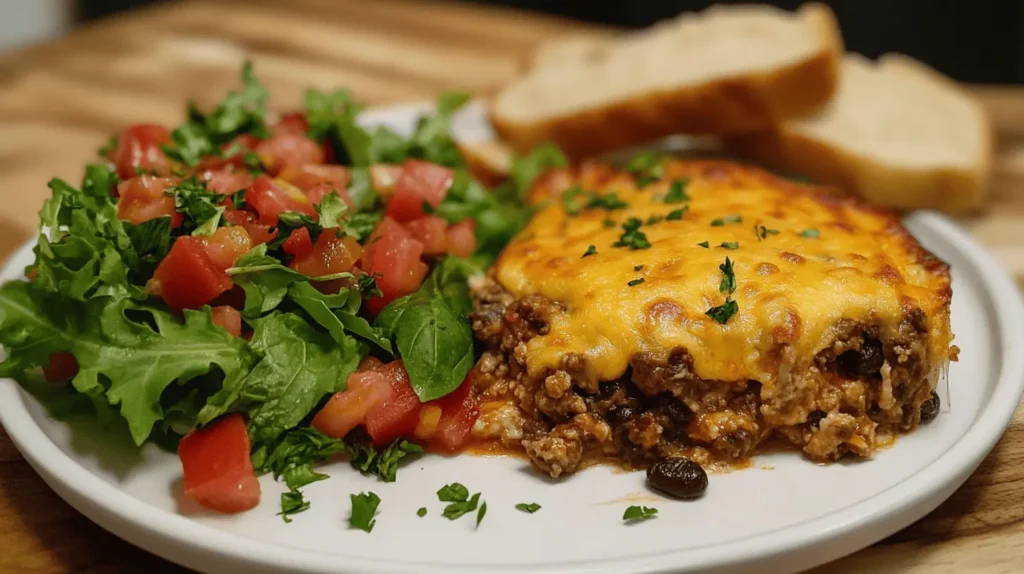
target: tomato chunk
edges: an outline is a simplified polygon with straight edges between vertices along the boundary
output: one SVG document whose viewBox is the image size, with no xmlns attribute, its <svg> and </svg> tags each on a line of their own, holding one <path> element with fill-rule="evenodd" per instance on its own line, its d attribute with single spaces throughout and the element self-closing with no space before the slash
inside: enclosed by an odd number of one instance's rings
<svg viewBox="0 0 1024 574">
<path fill-rule="evenodd" d="M 369 167 L 368 171 L 372 188 L 383 198 L 389 198 L 393 194 L 395 185 L 403 170 L 402 166 L 391 164 L 376 164 Z"/>
<path fill-rule="evenodd" d="M 286 133 L 297 134 L 306 134 L 309 128 L 308 122 L 304 113 L 300 112 L 291 112 L 293 113 L 283 114 L 273 129 L 273 134 L 282 134 Z"/>
<path fill-rule="evenodd" d="M 395 184 L 395 191 L 386 208 L 386 214 L 400 222 L 406 222 L 424 216 L 423 204 L 426 203 L 436 208 L 444 198 L 454 178 L 454 170 L 425 161 L 410 159 L 404 164 L 402 172 Z"/>
<path fill-rule="evenodd" d="M 199 176 L 206 184 L 207 189 L 215 193 L 227 196 L 231 195 L 241 190 L 244 190 L 251 186 L 253 182 L 252 176 L 247 171 L 236 170 L 232 168 L 224 168 L 220 169 L 212 169 L 204 171 Z M 230 201 L 229 197 L 226 201 Z"/>
<path fill-rule="evenodd" d="M 251 509 L 259 503 L 260 487 L 250 459 L 250 445 L 245 422 L 241 414 L 236 413 L 224 416 L 205 427 L 191 432 L 179 443 L 178 452 L 182 464 L 185 495 L 208 509 L 225 513 L 236 513 Z"/>
<path fill-rule="evenodd" d="M 472 428 L 479 415 L 479 408 L 475 397 L 472 391 L 473 387 L 472 382 L 468 376 L 455 391 L 448 395 L 429 404 L 439 406 L 441 411 L 436 432 L 430 446 L 446 452 L 454 452 L 465 446 L 469 441 Z"/>
<path fill-rule="evenodd" d="M 393 393 L 389 398 L 368 413 L 364 424 L 375 445 L 386 445 L 401 436 L 411 436 L 417 426 L 421 404 L 417 396 L 410 385 L 408 374 L 401 359 L 379 367 L 376 371 L 382 375 L 390 385 Z"/>
<path fill-rule="evenodd" d="M 289 166 L 298 166 L 308 164 L 323 164 L 326 158 L 323 147 L 303 133 L 290 131 L 284 131 L 276 133 L 256 146 L 255 151 L 268 172 L 276 175 Z"/>
<path fill-rule="evenodd" d="M 215 170 L 225 168 L 234 168 L 240 170 L 245 167 L 245 154 L 254 150 L 260 140 L 254 134 L 241 134 L 220 147 L 221 155 L 209 155 L 201 158 L 198 165 L 199 170 Z"/>
<path fill-rule="evenodd" d="M 227 210 L 224 215 L 225 220 L 234 225 L 242 226 L 247 232 L 253 244 L 257 245 L 269 242 L 277 237 L 277 230 L 271 228 L 274 226 L 267 224 L 262 224 L 258 222 L 258 216 L 254 213 L 243 210 Z"/>
<path fill-rule="evenodd" d="M 244 196 L 247 204 L 259 214 L 259 223 L 267 225 L 276 225 L 279 215 L 289 210 L 304 213 L 314 217 L 317 213 L 302 191 L 282 180 L 274 180 L 264 175 L 257 178 L 253 184 L 247 189 Z"/>
<path fill-rule="evenodd" d="M 43 372 L 47 381 L 54 382 L 59 382 L 66 381 L 74 377 L 79 372 L 79 364 L 73 355 L 69 352 L 59 352 L 51 354 L 47 365 L 43 367 Z"/>
<path fill-rule="evenodd" d="M 219 227 L 212 236 L 205 238 L 205 250 L 212 264 L 218 269 L 223 271 L 233 266 L 236 260 L 252 248 L 253 244 L 245 228 L 240 226 Z"/>
<path fill-rule="evenodd" d="M 447 246 L 447 224 L 445 220 L 437 216 L 430 215 L 410 221 L 405 224 L 405 227 L 413 237 L 423 245 L 423 255 L 439 255 L 445 253 Z"/>
<path fill-rule="evenodd" d="M 312 420 L 312 427 L 333 438 L 342 438 L 358 425 L 363 424 L 368 413 L 377 408 L 392 397 L 394 392 L 388 381 L 382 374 L 372 371 L 356 372 L 349 377 L 346 390 L 334 394 Z"/>
<path fill-rule="evenodd" d="M 283 244 L 282 247 L 285 252 L 298 258 L 303 258 L 308 256 L 314 247 L 308 229 L 305 227 L 293 230 Z"/>
<path fill-rule="evenodd" d="M 176 212 L 174 197 L 163 194 L 175 181 L 171 179 L 147 175 L 130 178 L 119 183 L 117 187 L 119 198 L 117 205 L 118 218 L 138 225 L 149 220 L 164 216 L 170 216 L 172 227 L 177 228 L 183 221 L 183 215 Z"/>
<path fill-rule="evenodd" d="M 211 302 L 219 295 L 229 290 L 232 286 L 232 280 L 212 262 L 205 249 L 204 240 L 191 236 L 182 236 L 176 240 L 167 256 L 158 264 L 153 277 L 152 289 L 161 296 L 168 305 L 175 309 L 196 309 Z"/>
<path fill-rule="evenodd" d="M 344 191 L 349 184 L 350 176 L 348 169 L 344 166 L 332 165 L 323 165 L 305 164 L 307 165 L 287 166 L 281 172 L 279 177 L 284 180 L 307 192 L 316 185 L 323 183 L 331 184 L 340 191 Z"/>
<path fill-rule="evenodd" d="M 475 221 L 467 219 L 454 224 L 447 229 L 446 238 L 446 249 L 448 253 L 457 257 L 470 257 L 476 250 L 477 246 L 475 232 Z"/>
<path fill-rule="evenodd" d="M 110 159 L 116 166 L 118 175 L 123 181 L 135 177 L 141 172 L 162 176 L 171 174 L 171 162 L 160 146 L 171 142 L 170 133 L 166 127 L 155 124 L 139 124 L 128 127 L 118 136 L 118 144 Z"/>
<path fill-rule="evenodd" d="M 235 337 L 241 336 L 242 322 L 240 312 L 236 309 L 229 306 L 223 305 L 221 306 L 216 306 L 212 308 L 212 320 L 214 324 L 223 328 Z"/>
<path fill-rule="evenodd" d="M 356 239 L 347 235 L 337 237 L 337 229 L 331 228 L 322 231 L 309 252 L 303 257 L 296 256 L 289 266 L 293 269 L 310 277 L 318 277 L 351 271 L 362 252 L 362 248 Z"/>
<path fill-rule="evenodd" d="M 368 273 L 376 277 L 376 283 L 382 294 L 369 299 L 366 304 L 371 313 L 377 313 L 393 299 L 413 292 L 420 286 L 429 268 L 419 259 L 423 252 L 423 245 L 392 219 L 385 217 L 374 231 L 365 250 L 362 267 Z"/>
</svg>

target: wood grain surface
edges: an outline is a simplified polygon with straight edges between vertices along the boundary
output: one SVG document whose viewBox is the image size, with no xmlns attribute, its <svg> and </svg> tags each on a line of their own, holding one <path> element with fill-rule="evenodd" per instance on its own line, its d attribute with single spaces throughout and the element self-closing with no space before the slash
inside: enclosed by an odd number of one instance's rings
<svg viewBox="0 0 1024 574">
<path fill-rule="evenodd" d="M 83 166 L 112 132 L 141 121 L 179 122 L 187 99 L 210 105 L 236 84 L 241 62 L 252 58 L 278 109 L 298 107 L 305 87 L 348 87 L 358 99 L 373 104 L 432 98 L 441 90 L 459 88 L 486 95 L 519 72 L 523 60 L 537 42 L 568 32 L 604 33 L 572 22 L 466 4 L 403 0 L 298 0 L 290 2 L 197 0 L 170 4 L 102 21 L 50 43 L 0 57 L 0 254 L 5 255 L 35 232 L 37 210 L 47 195 L 46 182 L 52 175 L 77 180 Z M 1024 412 L 1020 411 L 999 444 L 965 485 L 929 516 L 879 544 L 817 570 L 821 572 L 1024 572 Z M 0 430 L 0 572 L 182 572 L 180 568 L 128 545 L 96 526 L 68 506 L 45 485 Z M 961 221 L 1024 286 L 1024 87 L 980 87 L 972 88 L 991 113 L 998 131 L 999 146 L 990 204 L 985 212 Z"/>
</svg>

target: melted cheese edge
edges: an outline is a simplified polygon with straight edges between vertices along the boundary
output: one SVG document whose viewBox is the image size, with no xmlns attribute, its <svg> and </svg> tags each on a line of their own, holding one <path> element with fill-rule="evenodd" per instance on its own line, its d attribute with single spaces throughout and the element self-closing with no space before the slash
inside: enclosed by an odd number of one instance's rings
<svg viewBox="0 0 1024 574">
<path fill-rule="evenodd" d="M 630 206 L 620 210 L 588 209 L 570 216 L 557 198 L 539 211 L 500 256 L 495 269 L 498 282 L 517 298 L 537 293 L 565 308 L 551 319 L 549 332 L 528 341 L 526 363 L 531 377 L 558 369 L 567 353 L 580 353 L 587 358 L 588 375 L 604 381 L 622 377 L 633 354 L 685 347 L 693 358 L 693 371 L 701 378 L 729 381 L 754 380 L 769 384 L 779 376 L 781 347 L 790 346 L 796 351 L 796 363 L 782 368 L 807 369 L 817 353 L 834 343 L 836 326 L 843 318 L 881 327 L 882 339 L 895 334 L 908 306 L 923 310 L 929 331 L 928 361 L 933 370 L 945 365 L 949 354 L 949 275 L 927 271 L 910 249 L 918 245 L 891 217 L 847 202 L 823 200 L 811 193 L 795 193 L 792 185 L 744 168 L 712 177 L 697 176 L 680 161 L 666 167 L 666 178 L 637 190 L 630 175 L 620 174 L 596 189 L 588 186 L 586 174 L 576 183 L 563 172 L 556 193 L 574 183 L 600 193 L 614 192 Z M 621 223 L 630 217 L 660 216 L 688 204 L 684 219 L 641 226 L 653 247 L 639 251 L 613 245 L 622 235 Z M 704 314 L 710 308 L 724 303 L 726 295 L 718 291 L 722 276 L 719 267 L 728 256 L 733 262 L 737 287 L 733 296 L 740 308 L 724 326 Z M 690 176 L 686 191 L 691 200 L 669 205 L 659 199 L 667 192 L 672 178 Z M 730 215 L 740 215 L 742 222 L 713 227 L 712 220 Z M 761 225 L 780 232 L 760 240 L 754 229 Z M 818 229 L 819 238 L 801 237 L 805 229 Z M 739 242 L 737 250 L 719 247 L 724 242 Z M 582 258 L 590 245 L 596 246 L 597 254 Z M 616 221 L 614 229 L 604 225 L 607 218 Z M 634 286 L 627 285 L 640 277 L 644 282 Z M 697 245 L 707 240 L 710 249 Z"/>
</svg>

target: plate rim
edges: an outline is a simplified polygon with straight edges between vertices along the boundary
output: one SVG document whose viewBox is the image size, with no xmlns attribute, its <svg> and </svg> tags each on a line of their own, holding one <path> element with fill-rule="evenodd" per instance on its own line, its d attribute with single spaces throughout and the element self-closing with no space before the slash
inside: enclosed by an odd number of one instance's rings
<svg viewBox="0 0 1024 574">
<path fill-rule="evenodd" d="M 1010 422 L 1024 391 L 1024 351 L 1024 332 L 1024 299 L 1007 273 L 985 249 L 949 218 L 933 212 L 916 212 L 906 220 L 930 229 L 969 263 L 964 272 L 975 277 L 988 302 L 1000 301 L 997 323 L 991 328 L 1002 344 L 1000 370 L 992 394 L 965 431 L 947 451 L 912 476 L 867 499 L 809 521 L 745 538 L 741 552 L 733 552 L 727 560 L 716 559 L 728 541 L 693 549 L 667 550 L 639 558 L 548 562 L 519 565 L 454 563 L 369 559 L 269 544 L 202 524 L 184 516 L 156 508 L 117 489 L 82 466 L 53 443 L 32 416 L 25 401 L 32 400 L 13 379 L 0 379 L 0 422 L 29 464 L 60 497 L 95 523 L 128 542 L 171 561 L 192 568 L 245 566 L 256 571 L 337 571 L 342 560 L 348 570 L 377 574 L 404 574 L 411 566 L 424 573 L 543 571 L 548 572 L 663 572 L 680 568 L 721 569 L 748 566 L 767 559 L 799 569 L 811 567 L 873 543 L 923 517 L 955 491 L 988 455 Z M 388 123 L 388 116 L 416 114 L 430 107 L 427 101 L 368 109 L 365 122 Z M 0 277 L 12 274 L 12 264 L 34 246 L 35 238 L 16 249 L 0 269 Z M 802 552 L 830 542 L 835 550 L 800 556 Z M 480 106 L 466 111 L 480 116 L 475 122 L 485 122 Z"/>
</svg>

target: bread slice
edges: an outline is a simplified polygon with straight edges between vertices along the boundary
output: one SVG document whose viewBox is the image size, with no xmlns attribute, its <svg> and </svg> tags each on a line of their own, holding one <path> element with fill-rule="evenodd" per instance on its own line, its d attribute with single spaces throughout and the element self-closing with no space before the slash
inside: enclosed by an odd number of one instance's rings
<svg viewBox="0 0 1024 574">
<path fill-rule="evenodd" d="M 507 179 L 511 170 L 512 151 L 507 145 L 500 141 L 494 140 L 483 140 L 470 143 L 458 142 L 457 147 L 467 162 L 467 166 L 471 174 L 486 185 L 493 186 Z"/>
<path fill-rule="evenodd" d="M 772 167 L 794 171 L 855 193 L 876 204 L 897 209 L 931 208 L 956 214 L 971 211 L 983 202 L 994 151 L 994 133 L 985 109 L 952 80 L 916 60 L 897 54 L 885 55 L 876 62 L 851 53 L 843 61 L 840 89 L 831 102 L 816 114 L 785 122 L 773 130 L 723 139 L 727 149 Z"/>
<path fill-rule="evenodd" d="M 806 4 L 794 13 L 763 5 L 715 6 L 699 13 L 689 13 L 643 31 L 622 35 L 604 49 L 586 41 L 555 63 L 536 66 L 520 79 L 505 87 L 492 101 L 490 115 L 497 132 L 518 151 L 524 152 L 545 141 L 557 142 L 570 157 L 576 158 L 645 143 L 673 133 L 728 133 L 764 129 L 784 119 L 808 113 L 827 101 L 835 90 L 842 51 L 841 36 L 830 8 L 821 4 Z"/>
</svg>

